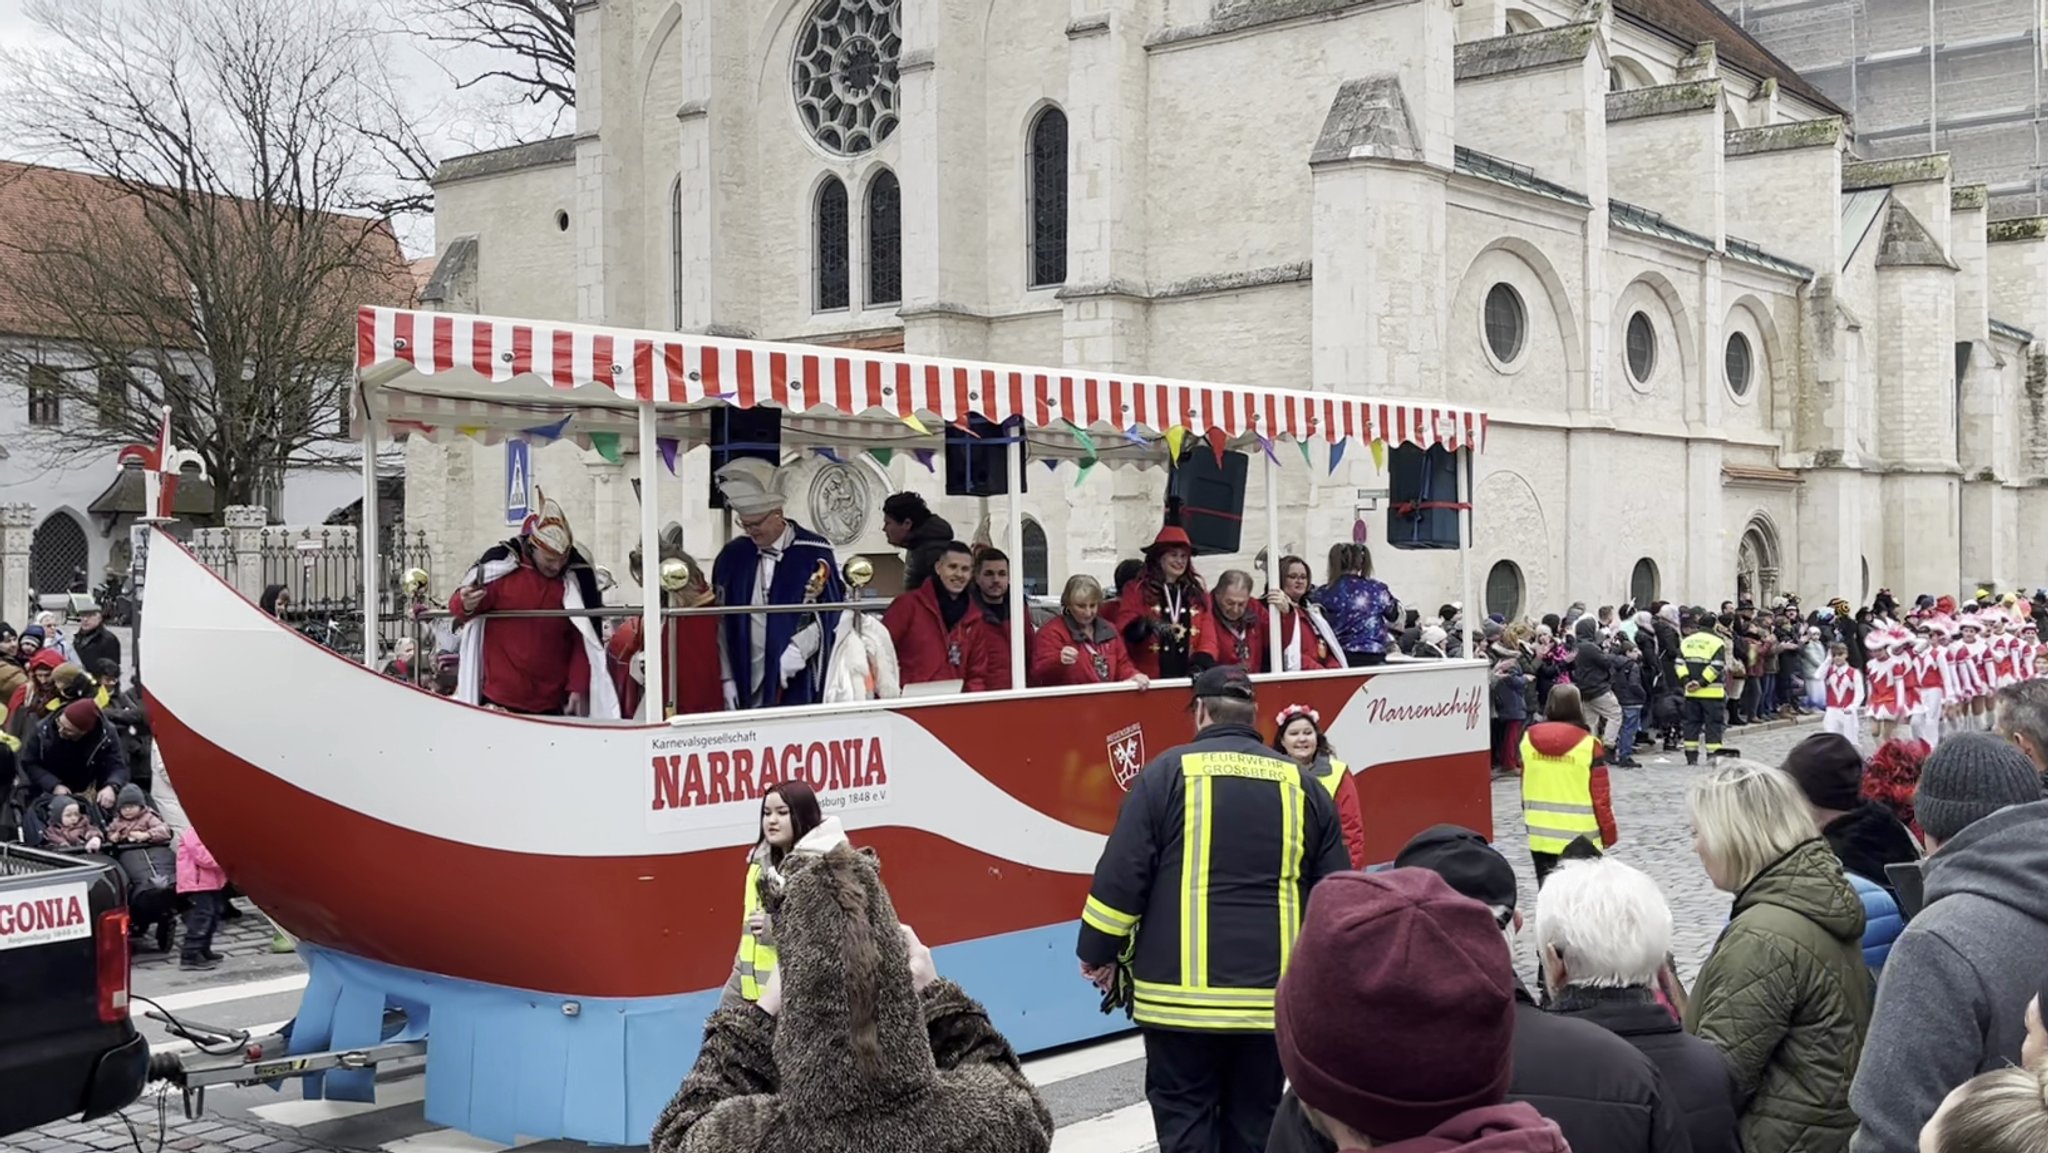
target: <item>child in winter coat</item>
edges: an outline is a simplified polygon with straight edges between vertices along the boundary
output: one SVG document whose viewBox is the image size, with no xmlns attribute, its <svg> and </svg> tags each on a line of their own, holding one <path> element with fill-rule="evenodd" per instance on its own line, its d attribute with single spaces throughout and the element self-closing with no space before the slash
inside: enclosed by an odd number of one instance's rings
<svg viewBox="0 0 2048 1153">
<path fill-rule="evenodd" d="M 226 874 L 200 839 L 196 828 L 187 827 L 181 837 L 177 854 L 177 890 L 188 902 L 180 965 L 181 970 L 207 970 L 217 966 L 222 959 L 210 946 L 225 902 Z"/>
<path fill-rule="evenodd" d="M 1625 636 L 1617 640 L 1621 659 L 1615 662 L 1611 674 L 1614 691 L 1622 713 L 1621 727 L 1617 742 L 1615 766 L 1625 768 L 1642 767 L 1633 757 L 1635 742 L 1642 729 L 1643 716 L 1648 698 L 1643 665 L 1639 648 Z"/>
<path fill-rule="evenodd" d="M 123 785 L 117 795 L 114 818 L 108 826 L 107 842 L 114 845 L 131 844 L 170 845 L 173 833 L 162 817 L 147 807 L 145 796 L 139 787 L 131 783 Z"/>
<path fill-rule="evenodd" d="M 103 843 L 100 829 L 86 818 L 85 811 L 78 797 L 68 794 L 55 797 L 49 807 L 49 820 L 44 830 L 43 838 L 46 848 L 82 848 L 89 852 L 97 852 Z"/>
</svg>

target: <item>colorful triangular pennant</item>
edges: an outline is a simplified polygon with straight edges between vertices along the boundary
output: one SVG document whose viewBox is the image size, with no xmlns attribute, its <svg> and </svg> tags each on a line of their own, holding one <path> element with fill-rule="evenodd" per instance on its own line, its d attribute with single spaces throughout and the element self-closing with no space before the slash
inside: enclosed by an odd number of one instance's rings
<svg viewBox="0 0 2048 1153">
<path fill-rule="evenodd" d="M 677 456 L 679 445 L 677 438 L 657 437 L 657 446 L 662 460 L 667 470 L 671 475 L 675 475 Z"/>
<path fill-rule="evenodd" d="M 622 457 L 619 434 L 611 432 L 594 432 L 589 435 L 592 449 L 608 462 L 615 464 L 622 463 Z"/>
</svg>

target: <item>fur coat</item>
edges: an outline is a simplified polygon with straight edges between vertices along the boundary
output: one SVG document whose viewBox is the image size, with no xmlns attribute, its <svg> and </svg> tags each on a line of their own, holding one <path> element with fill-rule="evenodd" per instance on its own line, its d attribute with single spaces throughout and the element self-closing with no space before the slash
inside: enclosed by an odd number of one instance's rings
<svg viewBox="0 0 2048 1153">
<path fill-rule="evenodd" d="M 793 854 L 785 864 L 786 883 L 775 897 L 782 1003 L 778 1016 L 751 1005 L 721 1008 L 710 1017 L 697 1063 L 652 1130 L 651 1153 L 738 1153 L 795 1149 L 810 1153 L 1048 1153 L 1054 1123 L 1005 1038 L 993 1027 L 982 1007 L 947 980 L 935 980 L 920 992 L 913 987 L 908 948 L 872 855 L 843 846 L 821 855 Z"/>
</svg>

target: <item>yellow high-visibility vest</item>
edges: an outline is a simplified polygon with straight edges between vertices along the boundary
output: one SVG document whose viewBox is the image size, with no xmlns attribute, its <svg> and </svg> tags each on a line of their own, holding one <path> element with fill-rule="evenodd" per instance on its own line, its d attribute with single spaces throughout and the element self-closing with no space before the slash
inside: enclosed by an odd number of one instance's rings
<svg viewBox="0 0 2048 1153">
<path fill-rule="evenodd" d="M 1540 752 L 1527 736 L 1521 746 L 1523 762 L 1522 799 L 1530 851 L 1558 855 L 1577 837 L 1584 836 L 1604 849 L 1590 786 L 1596 740 L 1589 733 L 1565 754 L 1556 757 Z"/>
<path fill-rule="evenodd" d="M 1695 699 L 1725 699 L 1723 668 L 1726 643 L 1712 631 L 1700 630 L 1682 638 L 1675 670 L 1681 686 L 1694 682 L 1700 686 L 1697 690 L 1686 690 L 1685 696 Z"/>
<path fill-rule="evenodd" d="M 760 863 L 752 862 L 747 872 L 744 893 L 743 930 L 738 959 L 741 995 L 747 1002 L 757 1002 L 778 962 L 777 952 L 773 946 L 762 940 L 747 926 L 747 920 L 760 909 L 759 887 Z"/>
<path fill-rule="evenodd" d="M 1321 777 L 1314 778 L 1324 786 L 1334 803 L 1339 787 L 1348 773 L 1348 766 L 1342 761 L 1332 757 L 1330 761 L 1331 772 Z"/>
</svg>

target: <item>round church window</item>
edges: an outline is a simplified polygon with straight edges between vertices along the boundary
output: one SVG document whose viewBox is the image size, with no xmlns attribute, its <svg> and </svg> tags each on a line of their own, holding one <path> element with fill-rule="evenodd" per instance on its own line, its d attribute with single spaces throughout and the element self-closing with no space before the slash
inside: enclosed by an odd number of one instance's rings
<svg viewBox="0 0 2048 1153">
<path fill-rule="evenodd" d="M 1521 354 L 1525 340 L 1526 314 L 1522 300 L 1514 288 L 1505 283 L 1497 283 L 1489 290 L 1484 307 L 1484 328 L 1487 344 L 1495 359 L 1505 365 L 1512 364 Z"/>
<path fill-rule="evenodd" d="M 1739 332 L 1730 335 L 1726 345 L 1724 365 L 1728 387 L 1736 397 L 1741 398 L 1748 394 L 1753 379 L 1753 355 L 1750 343 L 1745 334 Z"/>
<path fill-rule="evenodd" d="M 817 0 L 797 34 L 792 63 L 793 94 L 800 119 L 814 140 L 831 153 L 848 157 L 866 153 L 888 138 L 897 126 L 898 61 L 902 38 L 899 0 Z"/>
<path fill-rule="evenodd" d="M 1656 336 L 1653 324 L 1645 312 L 1638 311 L 1631 315 L 1626 328 L 1626 354 L 1628 370 L 1637 383 L 1647 383 L 1655 369 L 1657 356 Z"/>
</svg>

